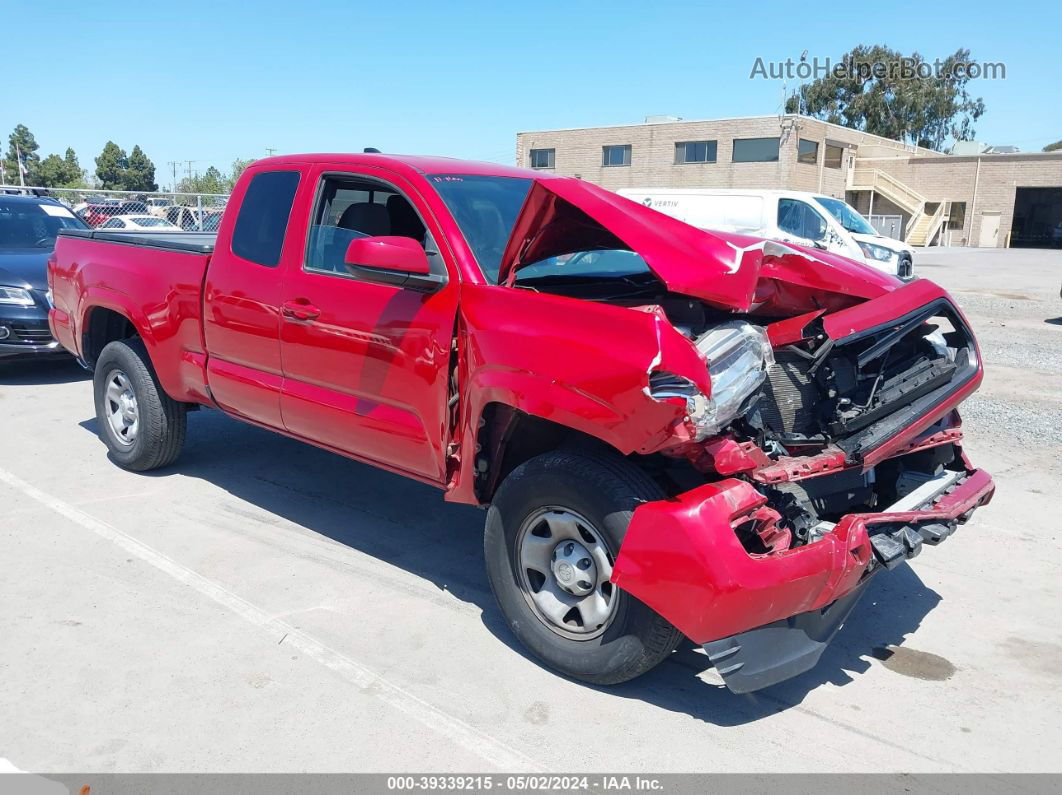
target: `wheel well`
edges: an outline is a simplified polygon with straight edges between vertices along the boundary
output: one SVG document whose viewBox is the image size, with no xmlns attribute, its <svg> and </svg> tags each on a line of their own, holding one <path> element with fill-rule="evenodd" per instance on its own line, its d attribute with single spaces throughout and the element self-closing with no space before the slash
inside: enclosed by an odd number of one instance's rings
<svg viewBox="0 0 1062 795">
<path fill-rule="evenodd" d="M 475 488 L 477 497 L 481 503 L 489 503 L 498 486 L 510 472 L 529 459 L 555 449 L 578 447 L 602 450 L 612 450 L 610 446 L 599 439 L 564 425 L 531 415 L 505 404 L 495 402 L 485 405 L 477 434 L 475 469 Z"/>
<path fill-rule="evenodd" d="M 105 346 L 112 341 L 127 339 L 139 336 L 135 327 L 130 320 L 118 312 L 101 307 L 97 307 L 90 310 L 83 334 L 82 343 L 82 357 L 88 365 L 93 365 Z"/>
</svg>

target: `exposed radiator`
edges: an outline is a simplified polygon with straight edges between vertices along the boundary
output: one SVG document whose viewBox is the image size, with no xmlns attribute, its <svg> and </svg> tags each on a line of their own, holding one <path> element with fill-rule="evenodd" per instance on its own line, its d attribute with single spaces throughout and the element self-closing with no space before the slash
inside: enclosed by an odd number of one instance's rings
<svg viewBox="0 0 1062 795">
<path fill-rule="evenodd" d="M 815 433 L 816 406 L 821 397 L 818 387 L 806 372 L 811 363 L 800 356 L 776 351 L 776 361 L 768 370 L 768 378 L 764 388 L 764 399 L 760 405 L 765 424 L 777 433 L 786 434 Z"/>
</svg>

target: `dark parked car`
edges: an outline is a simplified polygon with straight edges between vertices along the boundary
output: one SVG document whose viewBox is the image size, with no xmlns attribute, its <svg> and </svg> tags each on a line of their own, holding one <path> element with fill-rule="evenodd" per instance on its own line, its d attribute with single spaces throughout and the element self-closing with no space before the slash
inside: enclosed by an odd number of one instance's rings
<svg viewBox="0 0 1062 795">
<path fill-rule="evenodd" d="M 86 228 L 85 224 L 65 206 L 52 199 L 24 196 L 0 196 L 0 359 L 22 355 L 65 354 L 52 337 L 48 324 L 48 313 L 51 303 L 47 280 L 47 260 L 53 251 L 58 230 L 65 228 Z"/>
</svg>

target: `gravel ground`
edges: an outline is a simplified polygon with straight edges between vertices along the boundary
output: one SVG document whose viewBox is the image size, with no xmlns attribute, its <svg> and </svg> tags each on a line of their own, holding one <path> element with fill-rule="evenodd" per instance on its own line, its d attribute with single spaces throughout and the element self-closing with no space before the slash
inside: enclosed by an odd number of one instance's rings
<svg viewBox="0 0 1062 795">
<path fill-rule="evenodd" d="M 1062 251 L 1036 250 L 940 249 L 921 249 L 916 256 L 916 272 L 945 286 L 957 300 L 976 331 L 987 373 L 981 390 L 964 405 L 962 413 L 972 441 L 991 438 L 992 445 L 1015 455 L 1052 456 L 1062 444 L 1062 300 L 1058 294 L 1062 275 Z"/>
<path fill-rule="evenodd" d="M 1043 445 L 1049 446 L 1062 445 L 1062 411 L 1059 406 L 1036 401 L 1018 401 L 1011 399 L 1000 399 L 985 395 L 976 395 L 964 405 L 962 412 L 964 422 L 973 427 L 972 438 L 977 438 L 983 433 L 982 429 L 1000 429 L 1010 437 L 1010 441 L 1033 448 Z"/>
</svg>

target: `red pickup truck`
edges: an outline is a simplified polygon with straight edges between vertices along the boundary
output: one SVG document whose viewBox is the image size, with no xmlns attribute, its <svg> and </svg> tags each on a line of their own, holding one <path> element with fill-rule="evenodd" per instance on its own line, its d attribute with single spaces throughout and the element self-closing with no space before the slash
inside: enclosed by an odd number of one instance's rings
<svg viewBox="0 0 1062 795">
<path fill-rule="evenodd" d="M 964 316 L 943 290 L 925 279 L 908 283 L 825 252 L 731 234 L 704 232 L 579 179 L 444 158 L 322 154 L 262 159 L 243 172 L 215 235 L 63 230 L 50 269 L 52 331 L 60 343 L 93 369 L 99 433 L 117 465 L 139 471 L 171 465 L 186 441 L 186 412 L 204 406 L 441 488 L 447 500 L 486 506 L 485 555 L 490 583 L 511 629 L 536 657 L 568 676 L 602 685 L 629 680 L 661 662 L 684 636 L 702 645 L 731 690 L 748 693 L 812 667 L 872 577 L 946 538 L 994 493 L 992 479 L 965 457 L 957 406 L 982 379 L 979 351 Z"/>
</svg>

